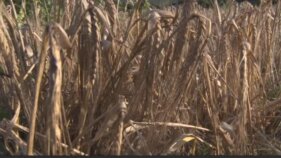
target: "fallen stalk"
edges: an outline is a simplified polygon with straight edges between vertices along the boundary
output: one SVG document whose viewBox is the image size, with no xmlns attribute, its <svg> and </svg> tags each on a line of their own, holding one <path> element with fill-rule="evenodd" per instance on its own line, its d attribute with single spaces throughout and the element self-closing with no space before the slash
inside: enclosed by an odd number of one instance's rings
<svg viewBox="0 0 281 158">
<path fill-rule="evenodd" d="M 190 128 L 204 131 L 208 131 L 209 132 L 210 130 L 206 128 L 202 127 L 201 127 L 190 125 L 180 123 L 166 122 L 136 122 L 131 120 L 132 125 L 133 124 L 145 126 L 162 126 L 177 127 Z"/>
</svg>

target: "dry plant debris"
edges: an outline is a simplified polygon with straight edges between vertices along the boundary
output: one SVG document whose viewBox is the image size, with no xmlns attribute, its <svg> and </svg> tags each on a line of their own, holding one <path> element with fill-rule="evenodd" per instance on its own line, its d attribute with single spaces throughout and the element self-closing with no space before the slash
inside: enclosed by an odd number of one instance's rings
<svg viewBox="0 0 281 158">
<path fill-rule="evenodd" d="M 12 155 L 160 155 L 171 154 L 186 155 L 221 154 L 240 155 L 281 154 L 281 121 L 280 117 L 281 109 L 281 63 L 280 44 L 281 34 L 281 0 L 274 5 L 266 1 L 259 6 L 253 6 L 247 3 L 238 4 L 232 0 L 227 7 L 219 7 L 217 0 L 214 0 L 213 7 L 206 9 L 198 5 L 196 0 L 189 0 L 175 9 L 170 8 L 145 10 L 141 8 L 142 0 L 134 1 L 134 8 L 126 12 L 122 11 L 114 0 L 105 0 L 103 4 L 90 0 L 75 0 L 53 1 L 49 15 L 51 21 L 45 21 L 36 1 L 31 2 L 33 11 L 19 23 L 19 16 L 12 0 L 9 6 L 0 1 L 0 105 L 11 109 L 14 115 L 12 119 L 5 118 L 0 121 L 0 131 L 7 151 Z M 26 13 L 26 3 L 22 3 L 22 11 Z"/>
</svg>

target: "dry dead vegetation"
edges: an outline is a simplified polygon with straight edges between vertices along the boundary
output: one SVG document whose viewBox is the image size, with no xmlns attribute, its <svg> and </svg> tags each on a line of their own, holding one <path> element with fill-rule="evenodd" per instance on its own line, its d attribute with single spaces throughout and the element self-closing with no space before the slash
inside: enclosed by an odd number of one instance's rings
<svg viewBox="0 0 281 158">
<path fill-rule="evenodd" d="M 219 8 L 216 2 L 213 9 L 204 9 L 197 5 L 195 0 L 188 0 L 178 11 L 169 9 L 145 11 L 141 12 L 139 0 L 136 4 L 136 8 L 128 13 L 121 12 L 112 0 L 106 0 L 103 7 L 92 1 L 82 0 L 65 0 L 53 2 L 51 13 L 54 22 L 44 24 L 35 0 L 33 4 L 33 14 L 26 18 L 22 26 L 15 20 L 17 16 L 12 3 L 10 13 L 0 1 L 0 64 L 13 78 L 0 77 L 0 105 L 12 108 L 14 116 L 1 121 L 0 133 L 3 137 L 6 149 L 13 155 L 23 154 L 44 155 L 119 155 L 212 154 L 248 154 L 252 155 L 263 154 L 281 154 L 280 142 L 281 130 L 280 108 L 281 101 L 280 97 L 281 43 L 280 21 L 281 17 L 281 1 L 274 7 L 266 0 L 257 8 L 246 3 L 238 6 L 235 2 L 229 1 L 229 8 Z M 22 8 L 25 12 L 24 2 Z"/>
</svg>

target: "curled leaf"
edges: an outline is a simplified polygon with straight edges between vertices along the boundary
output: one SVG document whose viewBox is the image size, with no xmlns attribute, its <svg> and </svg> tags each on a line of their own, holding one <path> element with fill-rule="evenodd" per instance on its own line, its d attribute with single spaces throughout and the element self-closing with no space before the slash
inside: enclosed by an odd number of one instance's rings
<svg viewBox="0 0 281 158">
<path fill-rule="evenodd" d="M 55 35 L 57 39 L 57 41 L 56 41 L 61 48 L 68 49 L 72 47 L 71 44 L 70 40 L 69 39 L 67 34 L 60 24 L 56 23 L 55 22 L 54 27 Z"/>
</svg>

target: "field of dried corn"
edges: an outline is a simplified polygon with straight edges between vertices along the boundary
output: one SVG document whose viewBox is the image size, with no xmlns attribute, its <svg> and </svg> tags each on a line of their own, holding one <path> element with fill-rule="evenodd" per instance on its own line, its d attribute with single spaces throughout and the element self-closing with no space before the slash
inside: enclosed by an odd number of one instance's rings
<svg viewBox="0 0 281 158">
<path fill-rule="evenodd" d="M 0 134 L 7 153 L 13 155 L 189 155 L 246 155 L 281 154 L 281 105 L 281 22 L 281 1 L 274 6 L 267 0 L 263 1 L 260 6 L 253 7 L 248 3 L 237 4 L 230 0 L 226 6 L 220 7 L 215 0 L 212 8 L 205 9 L 196 4 L 196 0 L 189 0 L 179 7 L 147 10 L 141 9 L 141 0 L 136 2 L 134 9 L 124 12 L 111 0 L 105 0 L 103 5 L 87 0 L 74 0 L 52 1 L 50 21 L 43 20 L 38 1 L 33 1 L 31 14 L 27 16 L 25 2 L 21 6 L 25 17 L 23 21 L 18 22 L 18 14 L 12 0 L 8 8 L 0 0 L 0 66 L 12 77 L 0 76 L 0 107 L 9 111 L 10 115 L 0 120 Z"/>
</svg>

